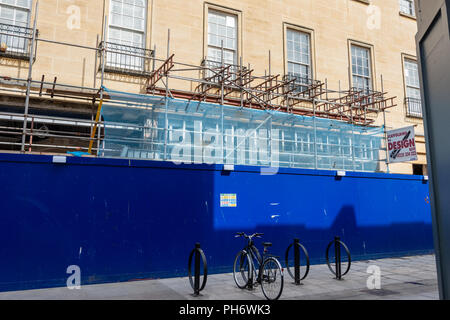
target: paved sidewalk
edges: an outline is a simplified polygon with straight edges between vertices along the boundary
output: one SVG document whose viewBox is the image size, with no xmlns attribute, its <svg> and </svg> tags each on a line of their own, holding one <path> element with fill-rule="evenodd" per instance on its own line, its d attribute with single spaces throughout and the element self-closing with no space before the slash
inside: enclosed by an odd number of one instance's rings
<svg viewBox="0 0 450 320">
<path fill-rule="evenodd" d="M 385 259 L 354 262 L 348 275 L 341 281 L 335 280 L 326 265 L 312 265 L 309 275 L 300 286 L 295 286 L 289 275 L 285 271 L 285 285 L 281 299 L 288 300 L 325 300 L 335 300 L 339 299 L 352 300 L 371 300 L 375 299 L 392 300 L 425 300 L 438 299 L 435 259 L 432 255 Z M 255 300 L 264 299 L 260 286 L 252 291 L 238 289 L 234 282 L 232 274 L 209 275 L 206 287 L 201 296 L 195 298 L 187 278 L 178 278 L 83 286 L 80 290 L 70 290 L 66 288 L 61 288 L 8 292 L 0 293 L 0 300 L 9 299 L 38 299 L 42 300 L 53 299 L 84 300 L 110 299 L 181 300 Z M 381 270 L 381 289 L 369 290 L 366 283 L 369 276 L 366 269 L 370 266 L 378 266 Z"/>
</svg>

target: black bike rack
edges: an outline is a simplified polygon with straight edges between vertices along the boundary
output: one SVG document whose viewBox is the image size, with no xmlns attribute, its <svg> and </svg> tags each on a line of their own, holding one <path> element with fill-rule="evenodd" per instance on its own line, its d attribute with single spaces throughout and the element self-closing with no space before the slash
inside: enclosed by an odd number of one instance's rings
<svg viewBox="0 0 450 320">
<path fill-rule="evenodd" d="M 253 290 L 254 288 L 254 275 L 256 271 L 255 265 L 252 260 L 249 261 L 249 269 L 248 278 L 247 289 L 249 290 Z M 258 260 L 258 264 L 261 264 L 261 262 L 258 257 L 260 257 L 260 255 L 257 250 L 256 248 L 257 247 L 252 247 L 256 250 L 254 253 Z M 251 259 L 251 254 L 249 252 L 250 256 L 250 259 Z M 261 268 L 261 265 L 260 266 Z"/>
<path fill-rule="evenodd" d="M 337 280 L 341 280 L 343 276 L 344 276 L 349 272 L 351 265 L 351 257 L 350 252 L 348 248 L 345 243 L 340 240 L 340 237 L 335 237 L 335 239 L 328 244 L 326 251 L 326 260 L 328 267 L 333 274 L 335 275 Z M 341 246 L 342 247 L 343 247 L 346 252 L 348 259 L 348 265 L 346 270 L 343 274 L 342 272 Z M 334 243 L 335 249 L 335 270 L 333 269 L 329 260 L 329 251 L 331 247 Z"/>
<path fill-rule="evenodd" d="M 300 285 L 301 280 L 304 280 L 307 276 L 309 272 L 310 268 L 310 264 L 309 255 L 305 247 L 301 244 L 299 239 L 294 239 L 294 243 L 290 244 L 286 251 L 285 256 L 285 260 L 286 268 L 289 274 L 294 280 L 296 285 Z M 305 274 L 301 278 L 300 265 L 300 260 L 301 250 L 306 258 L 306 269 Z M 294 247 L 294 275 L 291 271 L 289 265 L 289 252 L 292 247 Z"/>
<path fill-rule="evenodd" d="M 205 254 L 201 248 L 200 243 L 196 243 L 195 248 L 191 252 L 189 257 L 188 268 L 188 273 L 190 284 L 194 291 L 194 295 L 199 295 L 201 291 L 205 288 L 207 280 L 207 263 Z M 200 286 L 200 276 L 201 278 L 200 270 L 200 266 L 201 262 L 200 259 L 202 259 L 203 267 L 203 280 Z M 194 257 L 194 280 L 192 274 L 192 261 Z"/>
</svg>

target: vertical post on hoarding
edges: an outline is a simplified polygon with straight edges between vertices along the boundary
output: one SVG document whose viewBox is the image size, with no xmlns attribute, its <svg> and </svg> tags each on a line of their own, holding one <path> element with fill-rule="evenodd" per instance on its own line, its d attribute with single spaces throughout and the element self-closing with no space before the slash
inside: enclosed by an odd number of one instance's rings
<svg viewBox="0 0 450 320">
<path fill-rule="evenodd" d="M 32 151 L 33 135 L 34 121 L 34 117 L 32 117 L 31 125 L 30 136 L 29 144 L 29 148 L 28 152 L 31 152 Z"/>
<path fill-rule="evenodd" d="M 100 152 L 101 135 L 101 131 L 103 127 L 104 126 L 100 125 L 99 126 L 97 134 L 97 156 L 99 156 Z"/>
<path fill-rule="evenodd" d="M 343 131 L 343 127 L 341 127 L 340 134 L 340 141 L 341 139 L 340 146 L 340 151 L 342 159 L 342 169 L 345 170 L 346 170 L 345 161 L 345 155 L 344 140 L 345 140 L 342 133 Z M 338 83 L 338 87 L 339 93 L 338 95 L 339 99 L 340 102 L 341 94 L 341 82 L 339 79 Z M 341 121 L 343 120 L 342 113 L 341 114 Z"/>
<path fill-rule="evenodd" d="M 223 107 L 224 101 L 224 82 L 225 78 L 224 63 L 224 43 L 222 39 L 221 42 L 221 73 L 219 76 L 220 81 L 221 85 L 221 104 Z"/>
<path fill-rule="evenodd" d="M 37 22 L 38 14 L 39 2 L 37 0 L 35 8 L 35 14 L 33 26 L 33 31 L 31 44 L 30 51 L 29 64 L 27 84 L 26 93 L 23 127 L 22 135 L 21 152 L 25 152 L 25 145 L 27 132 L 27 121 L 29 109 L 31 85 L 32 81 L 33 62 L 35 57 L 34 54 L 34 48 L 36 44 L 37 28 Z"/>
<path fill-rule="evenodd" d="M 351 107 L 350 106 L 351 122 L 351 145 L 352 163 L 353 171 L 357 170 L 356 169 L 355 162 L 355 142 L 354 131 L 354 127 L 353 112 Z"/>
<path fill-rule="evenodd" d="M 316 102 L 317 101 L 313 100 L 313 119 L 314 137 L 314 169 L 318 169 L 318 160 L 317 143 L 317 134 L 316 115 Z"/>
<path fill-rule="evenodd" d="M 163 159 L 167 161 L 167 154 L 168 134 L 168 98 L 169 94 L 168 90 L 168 75 L 166 72 L 165 91 L 165 112 L 164 117 L 165 115 L 164 126 L 164 150 Z M 170 29 L 168 29 L 167 50 L 167 59 L 169 58 L 170 54 Z"/>
<path fill-rule="evenodd" d="M 272 167 L 272 127 L 273 129 L 272 122 L 272 118 L 270 118 L 268 124 L 267 140 L 268 156 L 268 163 L 269 167 Z"/>
<path fill-rule="evenodd" d="M 221 140 L 220 138 L 221 144 L 221 154 L 222 162 L 226 164 L 226 161 L 224 151 L 224 144 L 225 138 L 224 133 L 224 82 L 225 78 L 224 63 L 224 43 L 222 39 L 221 42 L 221 71 L 222 69 L 221 78 L 221 129 Z"/>
</svg>

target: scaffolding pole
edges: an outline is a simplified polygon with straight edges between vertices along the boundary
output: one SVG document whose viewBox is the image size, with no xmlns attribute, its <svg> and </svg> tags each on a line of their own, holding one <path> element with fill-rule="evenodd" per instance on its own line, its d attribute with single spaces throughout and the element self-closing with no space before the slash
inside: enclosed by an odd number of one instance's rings
<svg viewBox="0 0 450 320">
<path fill-rule="evenodd" d="M 39 5 L 39 1 L 37 1 L 35 8 L 35 14 L 33 26 L 33 32 L 30 53 L 27 84 L 25 104 L 24 113 L 23 130 L 22 135 L 21 152 L 25 152 L 25 147 L 27 132 L 27 121 L 29 109 L 31 87 L 34 56 L 34 50 L 36 38 L 37 28 L 36 30 L 37 24 L 38 13 Z"/>
<path fill-rule="evenodd" d="M 220 81 L 221 81 L 221 135 L 221 159 L 222 157 L 224 164 L 226 160 L 224 157 L 224 143 L 225 137 L 224 132 L 225 134 L 224 125 L 224 43 L 222 39 L 221 44 L 221 63 L 222 77 Z"/>
<path fill-rule="evenodd" d="M 93 145 L 101 115 L 102 105 L 103 105 L 104 91 L 104 75 L 106 55 L 106 46 L 104 44 L 101 51 L 101 59 L 102 63 L 101 68 L 101 85 L 99 95 L 100 93 L 100 100 L 99 105 L 97 109 L 97 112 L 94 126 L 92 130 L 89 144 L 88 153 L 91 154 Z M 106 30 L 108 21 L 108 17 L 106 15 L 104 20 L 103 39 L 103 45 L 106 41 Z M 101 135 L 100 136 L 100 129 L 97 138 L 97 156 L 98 154 L 100 145 L 100 141 Z"/>
<path fill-rule="evenodd" d="M 313 118 L 314 136 L 314 169 L 318 169 L 318 160 L 317 143 L 317 134 L 316 115 L 316 104 L 314 100 L 313 103 Z"/>
<path fill-rule="evenodd" d="M 390 173 L 390 163 L 388 145 L 388 139 L 386 123 L 386 111 L 384 107 L 383 110 L 383 121 L 384 131 L 385 147 L 386 161 L 387 173 Z M 384 92 L 384 86 L 383 75 L 381 75 L 381 91 Z"/>
<path fill-rule="evenodd" d="M 167 154 L 168 134 L 168 106 L 169 86 L 168 80 L 169 78 L 168 73 L 166 73 L 165 90 L 165 107 L 164 128 L 164 152 L 163 159 L 167 161 Z M 169 59 L 170 53 L 170 29 L 168 29 L 167 48 L 167 59 Z"/>
</svg>

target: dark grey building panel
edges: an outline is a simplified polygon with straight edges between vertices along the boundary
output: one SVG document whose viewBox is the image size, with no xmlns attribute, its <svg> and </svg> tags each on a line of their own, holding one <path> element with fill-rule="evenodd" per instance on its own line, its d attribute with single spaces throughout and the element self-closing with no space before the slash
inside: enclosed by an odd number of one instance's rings
<svg viewBox="0 0 450 320">
<path fill-rule="evenodd" d="M 430 189 L 432 201 L 433 224 L 440 293 L 442 299 L 450 299 L 450 182 L 450 35 L 449 20 L 450 0 L 416 0 L 416 9 L 418 20 L 417 48 L 421 71 L 424 123 L 425 121 L 425 133 L 427 141 L 427 152 L 430 180 Z"/>
</svg>

